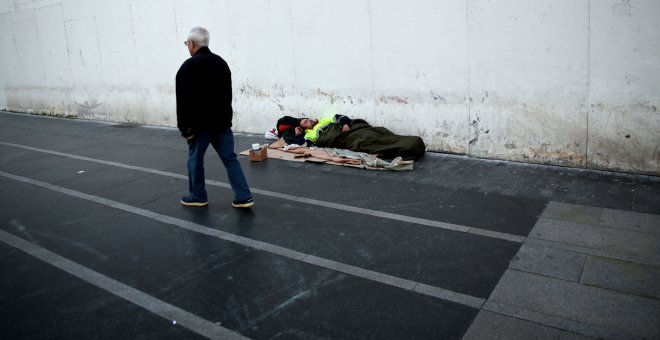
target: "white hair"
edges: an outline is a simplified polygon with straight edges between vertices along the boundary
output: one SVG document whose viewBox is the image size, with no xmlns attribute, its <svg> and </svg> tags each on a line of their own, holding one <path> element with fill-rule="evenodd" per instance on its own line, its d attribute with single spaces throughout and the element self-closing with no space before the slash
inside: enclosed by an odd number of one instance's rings
<svg viewBox="0 0 660 340">
<path fill-rule="evenodd" d="M 207 29 L 198 26 L 191 29 L 190 34 L 189 32 L 188 40 L 195 42 L 198 45 L 203 47 L 209 45 L 210 35 Z"/>
</svg>

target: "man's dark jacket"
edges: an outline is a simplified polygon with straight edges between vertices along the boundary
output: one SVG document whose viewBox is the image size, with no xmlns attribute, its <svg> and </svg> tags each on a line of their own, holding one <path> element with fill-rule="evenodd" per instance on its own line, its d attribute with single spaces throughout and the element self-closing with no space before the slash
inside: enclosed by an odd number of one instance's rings
<svg viewBox="0 0 660 340">
<path fill-rule="evenodd" d="M 197 131 L 214 132 L 223 132 L 232 126 L 233 111 L 231 106 L 232 96 L 231 72 L 226 62 L 219 56 L 211 52 L 208 47 L 201 47 L 195 54 L 184 62 L 177 73 L 176 78 L 177 125 L 183 137 L 194 135 Z"/>
</svg>

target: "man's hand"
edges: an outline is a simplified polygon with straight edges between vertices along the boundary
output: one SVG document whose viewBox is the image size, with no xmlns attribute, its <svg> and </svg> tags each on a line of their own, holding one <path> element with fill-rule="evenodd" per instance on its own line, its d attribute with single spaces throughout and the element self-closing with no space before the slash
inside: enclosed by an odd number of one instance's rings
<svg viewBox="0 0 660 340">
<path fill-rule="evenodd" d="M 194 138 L 195 134 L 194 134 L 195 132 L 193 128 L 180 128 L 181 134 L 181 136 L 189 142 L 190 140 Z"/>
<path fill-rule="evenodd" d="M 300 127 L 295 127 L 295 135 L 298 136 L 302 134 L 303 133 L 303 129 Z"/>
<path fill-rule="evenodd" d="M 348 124 L 344 124 L 342 127 L 342 132 L 346 132 L 350 131 L 350 126 Z"/>
</svg>

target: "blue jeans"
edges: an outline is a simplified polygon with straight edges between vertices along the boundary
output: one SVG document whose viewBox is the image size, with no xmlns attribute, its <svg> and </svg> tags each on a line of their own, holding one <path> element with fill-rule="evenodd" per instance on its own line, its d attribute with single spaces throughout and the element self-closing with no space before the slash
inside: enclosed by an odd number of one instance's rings
<svg viewBox="0 0 660 340">
<path fill-rule="evenodd" d="M 230 128 L 224 132 L 197 132 L 192 140 L 188 142 L 189 146 L 188 163 L 189 192 L 192 198 L 201 201 L 207 201 L 208 197 L 205 187 L 204 162 L 204 155 L 210 143 L 220 157 L 226 169 L 229 182 L 234 193 L 234 200 L 241 201 L 252 198 L 248 184 L 234 150 L 234 144 L 233 133 Z"/>
</svg>

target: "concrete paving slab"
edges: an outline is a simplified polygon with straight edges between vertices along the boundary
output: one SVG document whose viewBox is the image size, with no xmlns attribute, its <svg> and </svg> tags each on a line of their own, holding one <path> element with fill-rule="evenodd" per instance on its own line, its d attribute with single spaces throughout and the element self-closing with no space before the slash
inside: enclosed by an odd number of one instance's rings
<svg viewBox="0 0 660 340">
<path fill-rule="evenodd" d="M 575 282 L 579 281 L 587 256 L 583 254 L 571 251 L 547 247 L 542 245 L 525 243 L 515 257 L 509 268 L 532 273 Z"/>
<path fill-rule="evenodd" d="M 660 235 L 660 215 L 649 214 L 633 212 L 609 209 L 604 209 L 601 218 L 600 225 L 605 227 L 625 229 L 650 234 Z"/>
<path fill-rule="evenodd" d="M 588 340 L 595 339 L 595 338 L 570 332 L 565 331 L 561 331 L 560 335 L 558 340 Z"/>
<path fill-rule="evenodd" d="M 546 240 L 529 237 L 524 244 L 527 245 L 535 245 L 585 254 L 621 260 L 629 262 L 655 266 L 660 266 L 660 259 L 652 257 L 643 257 L 625 254 L 623 253 L 593 248 L 548 240 Z"/>
<path fill-rule="evenodd" d="M 530 234 L 531 237 L 597 249 L 609 252 L 626 254 L 641 257 L 656 259 L 660 257 L 658 245 L 659 239 L 658 235 L 653 235 L 618 229 L 598 227 L 590 225 L 542 218 L 538 222 Z"/>
<path fill-rule="evenodd" d="M 565 203 L 552 201 L 548 205 L 541 217 L 549 219 L 553 219 L 597 226 L 599 225 L 602 213 L 604 209 L 602 208 Z"/>
<path fill-rule="evenodd" d="M 483 310 L 491 311 L 500 314 L 536 323 L 563 330 L 570 334 L 578 334 L 583 336 L 601 339 L 627 339 L 631 337 L 630 335 L 610 330 L 603 329 L 599 327 L 585 324 L 559 316 L 547 314 L 504 303 L 491 301 L 489 300 L 484 305 Z"/>
<path fill-rule="evenodd" d="M 498 312 L 497 303 L 515 307 L 545 315 L 556 316 L 579 323 L 588 327 L 594 327 L 604 332 L 608 337 L 622 335 L 652 339 L 660 337 L 660 301 L 621 293 L 595 287 L 591 287 L 563 280 L 512 270 L 507 270 L 500 282 L 493 292 L 487 304 L 494 304 L 486 308 L 493 311 Z M 552 318 L 548 318 L 543 324 L 553 324 Z"/>
<path fill-rule="evenodd" d="M 646 265 L 595 256 L 589 256 L 586 262 L 582 275 L 580 279 L 580 283 L 592 286 L 604 288 L 634 295 L 653 298 L 660 300 L 660 267 Z"/>
<path fill-rule="evenodd" d="M 560 338 L 562 330 L 500 314 L 481 310 L 462 339 L 467 340 L 503 339 L 512 340 L 526 340 L 530 339 L 545 340 L 555 340 Z"/>
</svg>

